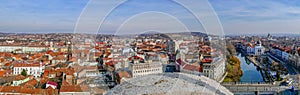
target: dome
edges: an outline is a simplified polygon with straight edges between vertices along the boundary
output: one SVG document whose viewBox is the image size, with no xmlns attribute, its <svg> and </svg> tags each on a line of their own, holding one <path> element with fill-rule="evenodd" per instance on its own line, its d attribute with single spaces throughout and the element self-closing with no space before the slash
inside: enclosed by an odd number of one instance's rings
<svg viewBox="0 0 300 95">
<path fill-rule="evenodd" d="M 142 95 L 146 94 L 157 95 L 191 95 L 189 94 L 196 95 L 212 95 L 210 94 L 217 95 L 232 95 L 234 94 L 217 82 L 204 76 L 199 76 L 182 73 L 165 73 L 163 74 L 159 74 L 143 76 L 130 79 L 124 82 L 105 93 L 105 95 Z"/>
</svg>

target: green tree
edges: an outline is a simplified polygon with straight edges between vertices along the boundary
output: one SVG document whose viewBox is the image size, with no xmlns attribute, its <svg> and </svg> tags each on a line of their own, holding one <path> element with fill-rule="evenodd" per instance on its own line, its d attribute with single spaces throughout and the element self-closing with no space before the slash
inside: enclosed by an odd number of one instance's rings
<svg viewBox="0 0 300 95">
<path fill-rule="evenodd" d="M 23 69 L 21 73 L 21 75 L 26 76 L 27 76 L 27 73 L 25 69 Z"/>
<path fill-rule="evenodd" d="M 241 63 L 238 57 L 229 55 L 229 56 L 226 57 L 228 58 L 227 61 L 229 64 L 227 66 L 227 75 L 225 79 L 224 78 L 224 82 L 236 82 L 240 81 L 240 77 L 243 75 L 243 71 L 241 69 L 240 65 Z"/>
</svg>

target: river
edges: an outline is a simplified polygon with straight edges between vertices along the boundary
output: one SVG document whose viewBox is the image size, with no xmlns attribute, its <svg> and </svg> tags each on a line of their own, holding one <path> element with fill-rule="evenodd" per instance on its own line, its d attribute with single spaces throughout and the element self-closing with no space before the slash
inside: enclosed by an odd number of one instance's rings
<svg viewBox="0 0 300 95">
<path fill-rule="evenodd" d="M 240 59 L 241 63 L 241 66 L 240 64 L 242 71 L 243 69 L 243 76 L 241 76 L 241 80 L 239 81 L 244 82 L 264 82 L 263 78 L 260 72 L 254 64 L 245 58 L 245 56 L 240 53 L 239 52 L 237 57 Z"/>
</svg>

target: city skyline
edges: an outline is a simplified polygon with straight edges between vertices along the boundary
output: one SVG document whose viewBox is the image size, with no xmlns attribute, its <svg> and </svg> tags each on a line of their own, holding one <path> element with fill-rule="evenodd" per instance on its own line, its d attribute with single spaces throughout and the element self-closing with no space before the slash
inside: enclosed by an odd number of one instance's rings
<svg viewBox="0 0 300 95">
<path fill-rule="evenodd" d="M 84 0 L 41 0 L 0 0 L 0 21 L 0 94 L 10 94 L 73 95 L 165 95 L 300 95 L 300 34 L 298 26 L 300 19 L 300 4 L 294 0 L 277 1 L 273 0 L 228 0 L 224 1 L 210 0 Z"/>
<path fill-rule="evenodd" d="M 225 35 L 268 34 L 299 34 L 297 24 L 298 26 L 300 11 L 299 12 L 300 6 L 296 1 L 273 1 L 271 0 L 258 2 L 254 0 L 236 1 L 231 0 L 229 1 L 223 1 L 209 0 L 209 2 L 214 9 L 224 29 Z M 30 0 L 25 2 L 13 1 L 0 1 L 3 6 L 1 6 L 2 10 L 0 12 L 2 14 L 0 17 L 1 22 L 0 25 L 0 32 L 9 33 L 73 33 L 77 21 L 85 7 L 88 4 L 89 0 L 73 1 L 64 1 L 60 0 L 44 1 Z M 150 25 L 164 31 L 177 31 L 182 32 L 181 28 L 169 30 L 170 28 L 175 26 L 171 21 L 177 20 L 188 27 L 191 32 L 198 31 L 204 32 L 203 27 L 199 21 L 198 23 L 189 11 L 184 9 L 185 8 L 169 0 L 161 1 L 159 3 L 154 1 L 143 1 L 131 0 L 124 4 L 122 4 L 108 16 L 103 23 L 105 23 L 100 27 L 104 27 L 100 33 L 108 34 L 116 28 L 125 21 L 133 16 L 140 15 L 144 15 L 143 17 L 148 19 L 139 19 L 147 21 L 147 24 L 144 24 L 139 21 L 135 22 L 127 29 L 124 30 L 127 31 L 140 30 L 136 28 L 144 28 Z M 174 17 L 174 19 L 170 19 L 166 16 L 162 16 L 160 13 L 154 14 L 149 13 L 148 11 L 153 12 L 161 12 Z M 89 23 L 86 23 L 86 29 L 89 29 Z M 157 24 L 157 22 L 163 22 L 163 25 Z M 145 14 L 136 14 L 141 12 Z M 136 27 L 135 29 L 131 29 L 132 27 Z M 89 19 L 95 19 L 94 17 Z"/>
</svg>

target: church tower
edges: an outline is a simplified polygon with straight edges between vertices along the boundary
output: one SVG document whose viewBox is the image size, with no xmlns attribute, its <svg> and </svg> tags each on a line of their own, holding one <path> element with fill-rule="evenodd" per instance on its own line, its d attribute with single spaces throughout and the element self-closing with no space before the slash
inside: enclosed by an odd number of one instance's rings
<svg viewBox="0 0 300 95">
<path fill-rule="evenodd" d="M 68 51 L 67 60 L 68 62 L 72 57 L 72 51 L 71 42 L 69 41 L 65 44 L 67 44 L 68 49 L 67 53 Z"/>
</svg>

